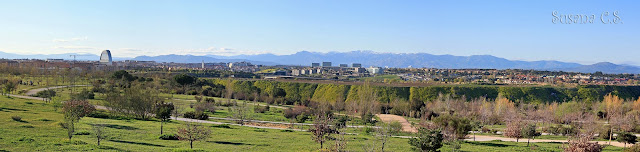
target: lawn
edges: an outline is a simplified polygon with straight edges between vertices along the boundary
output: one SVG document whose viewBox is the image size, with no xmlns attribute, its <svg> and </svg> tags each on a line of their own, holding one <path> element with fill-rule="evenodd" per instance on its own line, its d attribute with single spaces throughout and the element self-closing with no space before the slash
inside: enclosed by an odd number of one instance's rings
<svg viewBox="0 0 640 152">
<path fill-rule="evenodd" d="M 188 142 L 164 140 L 158 139 L 160 122 L 156 121 L 102 119 L 86 117 L 81 120 L 77 126 L 77 132 L 88 132 L 90 135 L 75 135 L 71 141 L 67 139 L 65 130 L 58 125 L 64 119 L 62 114 L 55 111 L 51 104 L 36 100 L 29 100 L 13 98 L 9 98 L 2 96 L 0 102 L 0 151 L 87 151 L 91 150 L 108 151 L 173 151 L 188 148 Z M 287 131 L 234 126 L 229 128 L 206 124 L 213 132 L 212 136 L 205 141 L 193 143 L 195 148 L 207 151 L 316 151 L 320 145 L 311 140 L 310 132 Z M 561 151 L 559 143 L 534 143 L 534 149 L 526 147 L 526 143 L 493 141 L 489 142 L 463 142 L 461 150 L 466 151 Z M 362 147 L 375 144 L 372 136 L 361 133 L 357 135 L 346 135 L 348 151 L 362 151 Z M 91 130 L 91 124 L 107 124 L 108 139 L 102 142 L 101 146 L 97 146 Z M 392 138 L 384 149 L 390 151 L 410 151 L 410 145 L 407 143 L 408 139 Z M 174 134 L 182 122 L 173 121 L 165 125 L 165 132 Z M 607 147 L 604 151 L 621 151 L 619 147 Z M 21 121 L 12 120 L 11 116 L 18 116 L 23 117 Z M 441 150 L 450 151 L 449 145 L 445 145 Z M 331 141 L 325 144 L 327 146 L 333 143 Z"/>
</svg>

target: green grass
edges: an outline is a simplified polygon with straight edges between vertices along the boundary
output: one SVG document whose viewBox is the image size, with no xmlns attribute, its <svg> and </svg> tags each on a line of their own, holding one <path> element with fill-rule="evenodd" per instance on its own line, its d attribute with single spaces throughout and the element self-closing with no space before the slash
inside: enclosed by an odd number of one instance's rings
<svg viewBox="0 0 640 152">
<path fill-rule="evenodd" d="M 58 125 L 63 119 L 62 114 L 55 111 L 52 106 L 41 101 L 12 98 L 0 97 L 0 151 L 87 151 L 91 150 L 104 151 L 168 151 L 185 150 L 188 146 L 188 142 L 180 141 L 159 140 L 159 127 L 161 122 L 155 121 L 101 119 L 86 117 L 77 124 L 77 132 L 89 132 L 89 135 L 75 135 L 71 141 L 67 139 L 65 130 Z M 205 124 L 213 131 L 213 135 L 205 141 L 193 143 L 195 148 L 206 151 L 316 151 L 320 145 L 311 140 L 311 134 L 307 132 L 289 132 L 280 130 L 264 129 L 257 129 L 248 127 L 230 126 L 229 128 L 216 125 Z M 494 141 L 489 142 L 463 142 L 461 150 L 465 151 L 561 151 L 559 143 L 532 143 L 537 146 L 534 150 L 526 147 L 526 143 Z M 373 140 L 372 136 L 361 133 L 357 135 L 346 135 L 348 142 L 348 151 L 362 151 L 362 147 L 367 144 L 371 144 Z M 109 137 L 101 143 L 101 147 L 97 145 L 90 126 L 97 123 L 110 125 L 106 129 Z M 392 138 L 385 149 L 389 151 L 410 151 L 408 139 Z M 165 125 L 165 133 L 175 133 L 182 122 L 173 121 Z M 10 117 L 15 115 L 21 116 L 23 122 L 13 121 Z M 607 147 L 604 151 L 621 151 L 620 147 Z M 441 150 L 450 152 L 449 146 L 445 145 Z M 332 145 L 332 140 L 324 145 Z"/>
</svg>

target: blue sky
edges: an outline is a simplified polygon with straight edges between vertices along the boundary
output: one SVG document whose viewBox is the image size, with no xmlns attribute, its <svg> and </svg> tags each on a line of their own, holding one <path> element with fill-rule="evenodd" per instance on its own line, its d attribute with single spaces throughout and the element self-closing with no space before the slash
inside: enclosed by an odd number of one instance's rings
<svg viewBox="0 0 640 152">
<path fill-rule="evenodd" d="M 4 1 L 0 7 L 0 51 L 23 54 L 53 54 L 73 52 L 99 54 L 101 50 L 110 49 L 116 57 L 134 57 L 140 55 L 189 54 L 200 55 L 226 55 L 270 53 L 277 54 L 291 54 L 303 50 L 317 52 L 367 50 L 378 52 L 408 53 L 419 52 L 435 54 L 470 55 L 492 55 L 514 60 L 556 60 L 589 64 L 606 61 L 615 63 L 640 65 L 639 27 L 638 22 L 640 18 L 639 1 L 582 1 L 578 2 L 536 1 L 379 1 L 365 0 L 340 1 L 336 0 L 310 1 L 226 1 L 110 1 Z M 594 24 L 552 24 L 552 11 L 562 14 L 583 14 L 596 16 Z M 603 24 L 600 20 L 601 13 L 617 11 L 623 24 Z"/>
</svg>

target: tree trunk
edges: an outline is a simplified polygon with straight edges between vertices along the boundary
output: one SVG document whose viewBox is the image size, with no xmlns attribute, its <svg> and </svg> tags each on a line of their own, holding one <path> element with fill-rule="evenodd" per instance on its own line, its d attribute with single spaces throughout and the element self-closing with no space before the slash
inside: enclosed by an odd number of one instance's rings
<svg viewBox="0 0 640 152">
<path fill-rule="evenodd" d="M 385 144 L 384 142 L 382 143 L 381 152 L 384 152 L 384 148 Z"/>
<path fill-rule="evenodd" d="M 607 144 L 611 145 L 611 142 L 613 134 L 613 127 L 611 126 L 610 125 L 611 129 L 610 127 L 610 131 L 609 135 L 610 133 L 609 138 L 610 136 L 609 140 L 609 143 Z"/>
<path fill-rule="evenodd" d="M 190 141 L 190 148 L 193 149 L 193 141 Z"/>
<path fill-rule="evenodd" d="M 321 150 L 323 147 L 323 142 L 320 142 L 321 146 Z"/>
<path fill-rule="evenodd" d="M 99 147 L 100 145 L 100 139 L 98 137 L 97 144 Z"/>
<path fill-rule="evenodd" d="M 527 144 L 527 148 L 528 146 L 529 148 L 530 138 L 528 138 Z"/>
<path fill-rule="evenodd" d="M 163 121 L 161 119 L 161 136 L 163 133 Z"/>
</svg>

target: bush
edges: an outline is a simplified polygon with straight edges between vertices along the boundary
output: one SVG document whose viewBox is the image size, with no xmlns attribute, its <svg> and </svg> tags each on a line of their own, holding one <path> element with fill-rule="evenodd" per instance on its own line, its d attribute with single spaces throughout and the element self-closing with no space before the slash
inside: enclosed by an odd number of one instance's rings
<svg viewBox="0 0 640 152">
<path fill-rule="evenodd" d="M 391 128 L 391 132 L 389 133 L 394 134 L 400 133 L 400 132 L 402 129 L 402 124 L 399 122 L 395 121 L 393 122 L 392 122 L 389 124 Z"/>
<path fill-rule="evenodd" d="M 364 134 L 369 134 L 375 131 L 372 127 L 363 127 L 362 129 Z"/>
<path fill-rule="evenodd" d="M 610 137 L 611 133 L 611 129 L 608 127 L 603 127 L 600 131 L 598 137 L 600 137 L 602 139 L 608 140 Z M 615 137 L 613 137 L 612 140 L 615 140 Z"/>
<path fill-rule="evenodd" d="M 95 94 L 91 91 L 84 89 L 82 89 L 84 90 L 77 94 L 75 94 L 73 98 L 75 99 L 82 100 L 93 99 L 95 98 Z"/>
<path fill-rule="evenodd" d="M 640 144 L 633 144 L 635 145 L 631 146 L 624 150 L 624 152 L 640 152 Z"/>
<path fill-rule="evenodd" d="M 15 121 L 22 122 L 22 118 L 19 116 L 12 116 L 11 118 Z"/>
<path fill-rule="evenodd" d="M 179 140 L 179 137 L 177 135 L 173 134 L 164 134 L 160 136 L 159 139 L 166 140 Z"/>
<path fill-rule="evenodd" d="M 185 112 L 183 115 L 184 118 L 197 119 L 202 120 L 206 120 L 210 117 L 208 115 L 203 112 Z"/>
<path fill-rule="evenodd" d="M 259 106 L 254 106 L 254 111 L 257 113 L 266 113 L 264 112 L 269 111 L 270 107 L 268 106 L 270 105 L 262 106 L 257 105 Z"/>
<path fill-rule="evenodd" d="M 54 90 L 48 89 L 49 90 L 45 90 L 37 92 L 34 96 L 37 97 L 46 98 L 50 98 L 56 96 L 56 92 Z"/>
</svg>

